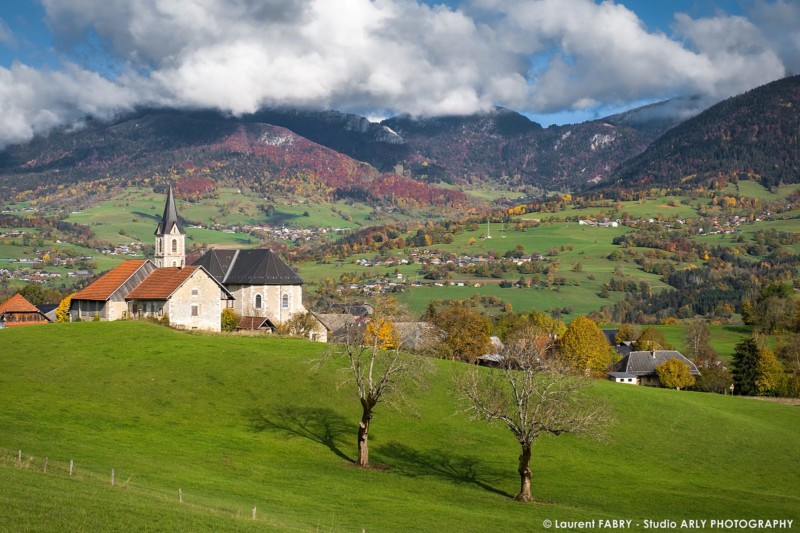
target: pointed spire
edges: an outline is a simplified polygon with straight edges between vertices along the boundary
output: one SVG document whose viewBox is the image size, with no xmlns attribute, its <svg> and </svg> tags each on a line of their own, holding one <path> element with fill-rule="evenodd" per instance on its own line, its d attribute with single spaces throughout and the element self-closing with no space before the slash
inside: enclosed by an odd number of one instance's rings
<svg viewBox="0 0 800 533">
<path fill-rule="evenodd" d="M 176 206 L 175 205 L 172 187 L 170 185 L 168 192 L 167 198 L 162 218 L 156 230 L 155 235 L 171 233 L 170 232 L 174 223 L 175 224 L 180 234 L 185 234 L 180 225 L 178 219 Z"/>
</svg>

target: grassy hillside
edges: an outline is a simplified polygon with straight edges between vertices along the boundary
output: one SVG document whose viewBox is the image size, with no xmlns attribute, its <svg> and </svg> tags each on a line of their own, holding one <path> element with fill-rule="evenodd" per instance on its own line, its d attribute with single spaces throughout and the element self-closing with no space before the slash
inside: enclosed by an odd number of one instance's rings
<svg viewBox="0 0 800 533">
<path fill-rule="evenodd" d="M 449 391 L 453 363 L 441 361 L 427 391 L 415 394 L 416 416 L 379 407 L 371 432 L 372 461 L 387 468 L 362 470 L 352 467 L 359 407 L 349 388 L 336 388 L 339 377 L 334 364 L 314 372 L 312 362 L 326 346 L 296 340 L 191 335 L 140 322 L 64 324 L 0 330 L 0 510 L 0 530 L 97 530 L 446 531 L 519 531 L 540 529 L 543 520 L 633 519 L 746 518 L 800 518 L 800 466 L 794 458 L 800 437 L 800 409 L 746 399 L 597 383 L 593 393 L 610 401 L 617 421 L 606 444 L 566 437 L 543 439 L 534 448 L 534 494 L 539 503 L 527 505 L 510 501 L 517 488 L 516 445 L 507 430 L 466 421 Z M 69 459 L 75 459 L 75 475 L 68 477 Z M 109 485 L 112 467 L 116 476 L 116 487 Z M 178 489 L 183 491 L 184 504 L 178 504 Z"/>
</svg>

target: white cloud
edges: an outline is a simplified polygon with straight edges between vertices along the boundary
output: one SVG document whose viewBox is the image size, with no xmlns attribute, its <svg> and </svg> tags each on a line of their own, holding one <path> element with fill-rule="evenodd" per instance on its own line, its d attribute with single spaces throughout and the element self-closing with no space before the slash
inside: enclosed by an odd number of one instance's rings
<svg viewBox="0 0 800 533">
<path fill-rule="evenodd" d="M 131 109 L 138 99 L 133 91 L 110 82 L 97 74 L 73 65 L 66 65 L 63 71 L 39 71 L 15 62 L 9 69 L 0 68 L 0 146 L 27 141 L 36 133 L 45 133 L 58 126 L 83 120 L 87 116 L 110 118 L 114 113 Z"/>
<path fill-rule="evenodd" d="M 0 17 L 0 43 L 3 43 L 7 45 L 14 45 L 16 41 L 15 37 L 13 32 L 4 20 Z"/>
<path fill-rule="evenodd" d="M 722 15 L 698 20 L 679 14 L 675 18 L 674 35 L 649 31 L 632 10 L 608 0 L 598 4 L 591 0 L 472 0 L 456 10 L 442 5 L 432 7 L 415 0 L 104 0 L 101 10 L 95 0 L 42 0 L 57 47 L 69 57 L 77 57 L 88 32 L 99 37 L 109 57 L 123 66 L 123 74 L 110 80 L 71 64 L 59 72 L 37 72 L 19 65 L 0 72 L 0 94 L 11 115 L 0 119 L 8 128 L 4 135 L 18 140 L 93 110 L 101 115 L 149 103 L 180 106 L 211 107 L 234 113 L 247 113 L 267 105 L 289 105 L 383 114 L 407 112 L 418 115 L 470 113 L 501 105 L 533 113 L 553 113 L 568 110 L 595 110 L 631 102 L 697 93 L 718 99 L 783 76 L 786 69 L 800 71 L 800 6 L 784 1 L 756 0 L 746 18 Z M 81 90 L 55 91 L 50 87 L 57 77 L 59 84 Z"/>
</svg>

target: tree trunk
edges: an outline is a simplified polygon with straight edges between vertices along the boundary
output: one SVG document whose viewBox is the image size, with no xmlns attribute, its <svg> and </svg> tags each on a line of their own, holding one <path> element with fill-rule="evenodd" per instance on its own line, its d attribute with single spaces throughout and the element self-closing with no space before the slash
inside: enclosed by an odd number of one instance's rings
<svg viewBox="0 0 800 533">
<path fill-rule="evenodd" d="M 531 451 L 531 447 L 523 445 L 522 448 L 522 453 L 519 457 L 519 464 L 518 471 L 520 475 L 520 479 L 521 483 L 520 488 L 520 492 L 516 495 L 515 500 L 523 502 L 528 502 L 532 500 L 531 489 L 531 484 L 532 472 L 530 468 Z"/>
<path fill-rule="evenodd" d="M 357 465 L 363 467 L 369 467 L 369 462 L 368 435 L 370 421 L 372 417 L 372 408 L 366 400 L 362 400 L 362 417 L 359 425 L 358 436 L 358 454 Z"/>
</svg>

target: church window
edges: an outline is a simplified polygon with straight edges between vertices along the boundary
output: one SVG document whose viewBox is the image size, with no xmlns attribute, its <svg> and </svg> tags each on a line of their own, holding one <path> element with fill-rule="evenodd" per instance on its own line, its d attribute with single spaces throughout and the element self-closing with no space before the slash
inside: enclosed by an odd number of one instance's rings
<svg viewBox="0 0 800 533">
<path fill-rule="evenodd" d="M 172 251 L 173 253 L 177 253 L 178 243 L 177 239 L 172 239 Z"/>
<path fill-rule="evenodd" d="M 255 308 L 260 309 L 262 306 L 262 296 L 259 294 L 258 293 L 255 297 Z"/>
<path fill-rule="evenodd" d="M 282 299 L 282 308 L 287 309 L 289 308 L 289 295 L 287 294 L 283 294 Z"/>
<path fill-rule="evenodd" d="M 162 253 L 163 244 L 161 239 L 158 239 L 157 242 L 158 248 L 158 252 L 159 254 Z"/>
</svg>

